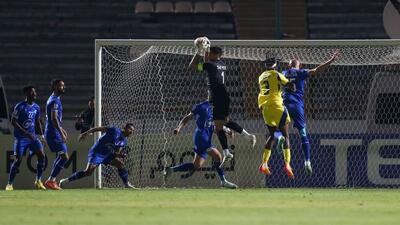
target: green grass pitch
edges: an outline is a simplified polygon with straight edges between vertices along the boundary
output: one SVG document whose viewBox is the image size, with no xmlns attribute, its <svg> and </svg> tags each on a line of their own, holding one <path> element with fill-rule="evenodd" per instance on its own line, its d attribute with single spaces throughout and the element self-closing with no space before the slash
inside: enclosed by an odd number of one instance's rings
<svg viewBox="0 0 400 225">
<path fill-rule="evenodd" d="M 131 224 L 162 225 L 166 224 L 181 225 L 195 225 L 199 224 L 232 225 L 240 224 L 251 225 L 261 224 L 290 225 L 296 224 L 303 225 L 325 225 L 338 224 L 343 225 L 400 224 L 400 191 L 396 189 L 248 189 L 236 190 L 214 189 L 169 189 L 147 190 L 124 190 L 114 189 L 108 190 L 78 189 L 59 191 L 39 191 L 31 190 L 6 192 L 0 190 L 0 225 L 45 225 L 49 224 L 66 225 L 114 225 Z"/>
</svg>

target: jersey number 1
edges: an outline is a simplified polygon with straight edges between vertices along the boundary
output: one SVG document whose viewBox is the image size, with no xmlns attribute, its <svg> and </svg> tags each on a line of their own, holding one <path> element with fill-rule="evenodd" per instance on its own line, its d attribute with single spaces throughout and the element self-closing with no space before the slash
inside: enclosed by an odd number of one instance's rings
<svg viewBox="0 0 400 225">
<path fill-rule="evenodd" d="M 222 78 L 222 84 L 224 84 L 224 70 L 221 74 Z"/>
</svg>

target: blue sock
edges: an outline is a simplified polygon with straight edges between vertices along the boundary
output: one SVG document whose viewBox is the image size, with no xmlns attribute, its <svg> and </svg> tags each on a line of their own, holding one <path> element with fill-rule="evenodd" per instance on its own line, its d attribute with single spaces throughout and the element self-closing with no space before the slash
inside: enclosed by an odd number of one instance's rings
<svg viewBox="0 0 400 225">
<path fill-rule="evenodd" d="M 8 184 L 13 184 L 14 180 L 15 177 L 18 172 L 19 174 L 19 168 L 21 161 L 15 160 L 11 166 L 9 175 Z"/>
<path fill-rule="evenodd" d="M 85 176 L 85 175 L 84 171 L 80 171 L 76 172 L 69 177 L 68 180 L 69 181 L 73 181 L 81 178 Z"/>
<path fill-rule="evenodd" d="M 42 159 L 38 159 L 37 164 L 37 173 L 36 178 L 37 180 L 41 180 L 43 171 L 44 169 L 45 163 L 44 158 L 40 158 Z"/>
<path fill-rule="evenodd" d="M 119 176 L 122 180 L 124 184 L 127 184 L 128 182 L 128 171 L 125 169 L 118 169 L 118 174 Z"/>
<path fill-rule="evenodd" d="M 221 162 L 217 161 L 219 162 L 213 162 L 213 166 L 214 168 L 217 172 L 221 181 L 226 181 L 226 179 L 224 175 L 224 170 L 221 168 L 220 167 Z"/>
<path fill-rule="evenodd" d="M 60 156 L 59 155 L 55 161 L 54 160 L 53 166 L 50 177 L 52 178 L 56 178 L 61 171 L 64 167 L 64 166 L 67 161 L 67 160 L 64 159 Z"/>
<path fill-rule="evenodd" d="M 192 163 L 183 163 L 185 164 L 181 164 L 171 168 L 174 170 L 172 171 L 176 172 L 181 171 L 179 172 L 185 171 L 189 171 L 194 170 L 194 164 Z"/>
<path fill-rule="evenodd" d="M 307 136 L 306 129 L 307 128 L 304 128 L 300 130 L 299 131 L 301 139 L 302 147 L 304 153 L 304 157 L 305 161 L 309 161 L 310 159 L 310 154 L 311 156 L 310 149 L 311 149 L 309 141 Z"/>
</svg>

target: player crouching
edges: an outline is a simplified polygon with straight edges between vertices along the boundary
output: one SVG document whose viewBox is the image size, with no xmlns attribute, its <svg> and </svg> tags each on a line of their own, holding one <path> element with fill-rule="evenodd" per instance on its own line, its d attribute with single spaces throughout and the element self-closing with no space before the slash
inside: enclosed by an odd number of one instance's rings
<svg viewBox="0 0 400 225">
<path fill-rule="evenodd" d="M 82 140 L 90 134 L 96 132 L 102 132 L 103 134 L 96 142 L 93 146 L 89 151 L 88 158 L 88 162 L 87 166 L 85 170 L 76 172 L 69 177 L 61 180 L 59 185 L 60 187 L 66 183 L 89 176 L 93 173 L 97 166 L 101 164 L 107 165 L 112 165 L 118 169 L 118 174 L 122 180 L 124 184 L 125 188 L 136 188 L 128 181 L 128 172 L 125 168 L 121 158 L 125 157 L 121 153 L 121 149 L 126 146 L 127 142 L 127 138 L 131 136 L 134 131 L 134 127 L 132 123 L 127 123 L 123 129 L 115 127 L 99 127 L 93 128 L 83 133 L 79 136 L 79 140 Z"/>
</svg>

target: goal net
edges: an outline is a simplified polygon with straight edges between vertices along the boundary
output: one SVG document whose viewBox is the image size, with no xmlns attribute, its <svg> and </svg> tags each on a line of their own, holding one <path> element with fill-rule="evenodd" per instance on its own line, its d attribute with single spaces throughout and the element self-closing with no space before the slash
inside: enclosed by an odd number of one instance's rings
<svg viewBox="0 0 400 225">
<path fill-rule="evenodd" d="M 212 45 L 223 47 L 223 60 L 227 66 L 226 85 L 231 98 L 231 117 L 248 131 L 257 135 L 257 145 L 253 150 L 245 138 L 239 135 L 227 139 L 234 152 L 234 160 L 224 166 L 227 179 L 243 187 L 387 187 L 400 186 L 400 40 L 383 40 L 379 41 L 212 41 Z M 178 136 L 171 133 L 181 118 L 189 112 L 193 105 L 207 99 L 206 74 L 189 70 L 188 65 L 195 52 L 192 41 L 164 41 L 96 40 L 96 97 L 98 101 L 97 125 L 110 126 L 122 126 L 129 121 L 135 124 L 135 135 L 129 139 L 129 146 L 124 149 L 127 154 L 125 165 L 129 171 L 131 182 L 138 187 L 219 187 L 218 176 L 211 166 L 211 159 L 207 160 L 203 168 L 193 173 L 188 172 L 174 173 L 165 183 L 162 175 L 164 167 L 192 161 L 194 155 L 192 137 L 195 125 L 192 121 Z M 262 62 L 267 54 L 275 56 L 281 60 L 278 66 L 279 71 L 285 70 L 290 59 L 299 59 L 303 68 L 311 69 L 328 60 L 337 49 L 342 54 L 325 73 L 308 78 L 305 90 L 305 109 L 309 139 L 311 144 L 311 160 L 314 173 L 309 177 L 304 170 L 303 152 L 298 132 L 291 127 L 290 134 L 293 167 L 296 179 L 289 181 L 283 171 L 283 155 L 273 149 L 270 164 L 272 175 L 267 178 L 258 172 L 267 130 L 257 105 L 258 77 L 264 70 Z M 103 165 L 95 183 L 100 187 L 122 187 L 116 169 Z M 218 138 L 214 134 L 213 143 L 221 150 Z"/>
</svg>

